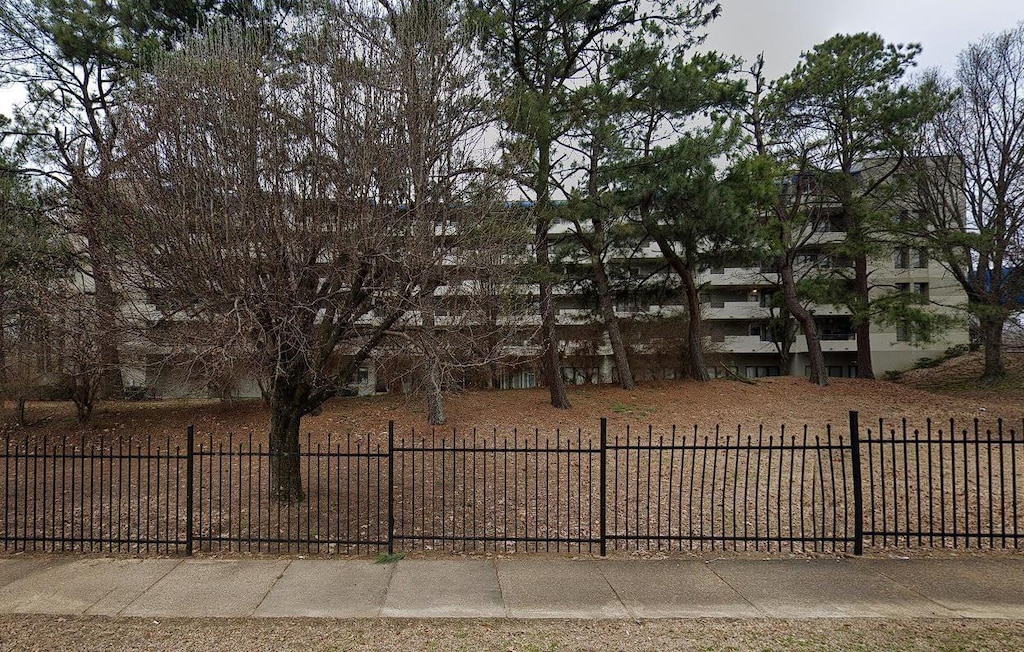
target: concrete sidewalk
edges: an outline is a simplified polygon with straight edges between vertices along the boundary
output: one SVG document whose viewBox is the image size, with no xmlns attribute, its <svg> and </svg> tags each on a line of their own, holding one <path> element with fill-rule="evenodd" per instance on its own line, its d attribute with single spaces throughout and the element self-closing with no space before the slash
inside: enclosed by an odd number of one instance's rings
<svg viewBox="0 0 1024 652">
<path fill-rule="evenodd" d="M 384 566 L 367 560 L 288 560 L 116 559 L 64 556 L 0 557 L 0 613 L 29 613 L 157 617 L 291 617 L 370 618 L 382 617 L 523 618 L 825 618 L 848 617 L 1024 619 L 1024 558 L 783 560 L 571 560 L 532 558 L 501 559 L 405 560 Z"/>
</svg>

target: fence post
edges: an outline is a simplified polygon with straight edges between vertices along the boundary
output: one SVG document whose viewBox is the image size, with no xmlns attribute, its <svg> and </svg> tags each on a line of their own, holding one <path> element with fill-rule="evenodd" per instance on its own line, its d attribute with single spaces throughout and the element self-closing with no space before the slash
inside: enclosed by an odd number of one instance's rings
<svg viewBox="0 0 1024 652">
<path fill-rule="evenodd" d="M 394 465 L 394 421 L 389 419 L 388 430 L 388 555 L 394 554 Z"/>
<path fill-rule="evenodd" d="M 192 556 L 193 552 L 193 532 L 194 506 L 193 502 L 194 486 L 194 425 L 189 425 L 187 429 L 187 451 L 186 474 L 186 520 L 187 524 L 186 537 L 186 556 Z"/>
<path fill-rule="evenodd" d="M 854 554 L 858 556 L 863 555 L 863 493 L 860 448 L 859 425 L 859 416 L 857 411 L 849 411 L 850 443 L 852 455 L 853 488 L 854 504 Z"/>
<path fill-rule="evenodd" d="M 607 486 L 607 419 L 603 416 L 600 420 L 600 471 L 599 536 L 600 541 L 599 546 L 600 557 L 606 556 L 606 540 L 607 518 L 606 500 Z"/>
</svg>

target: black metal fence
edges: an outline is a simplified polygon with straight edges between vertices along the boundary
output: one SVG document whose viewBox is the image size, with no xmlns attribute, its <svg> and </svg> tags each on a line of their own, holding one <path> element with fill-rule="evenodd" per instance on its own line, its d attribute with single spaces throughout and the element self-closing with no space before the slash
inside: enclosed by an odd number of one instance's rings
<svg viewBox="0 0 1024 652">
<path fill-rule="evenodd" d="M 605 419 L 597 433 L 522 433 L 416 434 L 396 439 L 393 425 L 383 434 L 306 441 L 300 452 L 304 501 L 291 503 L 277 502 L 270 480 L 269 452 L 251 438 L 197 439 L 190 428 L 185 442 L 123 439 L 87 441 L 8 439 L 3 447 L 0 538 L 6 550 L 69 550 L 167 554 L 217 551 L 361 554 L 402 549 L 525 551 L 691 550 L 848 551 L 861 555 L 864 547 L 1019 547 L 1024 539 L 1018 472 L 1024 473 L 1024 437 L 1001 421 L 991 428 L 926 425 L 923 430 L 910 430 L 905 421 L 895 428 L 860 428 L 857 412 L 850 412 L 849 432 L 758 431 L 626 431 L 609 439 Z"/>
</svg>

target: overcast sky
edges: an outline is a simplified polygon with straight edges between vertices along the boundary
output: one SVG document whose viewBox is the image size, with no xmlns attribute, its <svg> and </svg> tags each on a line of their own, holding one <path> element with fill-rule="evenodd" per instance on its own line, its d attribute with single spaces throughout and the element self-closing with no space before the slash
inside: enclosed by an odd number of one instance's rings
<svg viewBox="0 0 1024 652">
<path fill-rule="evenodd" d="M 876 32 L 889 42 L 918 42 L 924 46 L 919 60 L 919 68 L 939 66 L 951 74 L 955 68 L 957 53 L 969 43 L 988 33 L 1003 31 L 1024 19 L 1024 8 L 1020 0 L 851 0 L 844 2 L 831 2 L 819 0 L 722 0 L 723 14 L 710 28 L 708 46 L 723 52 L 738 55 L 751 62 L 759 52 L 764 52 L 768 77 L 777 77 L 793 68 L 801 53 L 837 33 Z M 10 106 L 17 93 L 9 89 L 0 89 L 0 112 L 10 114 Z"/>
<path fill-rule="evenodd" d="M 899 43 L 918 42 L 924 47 L 919 59 L 919 68 L 940 67 L 950 74 L 954 71 L 958 53 L 968 44 L 986 34 L 1006 30 L 1024 19 L 1024 3 L 1018 0 L 848 0 L 842 3 L 817 0 L 721 0 L 723 15 L 710 27 L 708 45 L 722 52 L 736 54 L 751 62 L 763 50 L 768 77 L 776 77 L 792 69 L 798 61 L 800 54 L 837 33 L 878 32 L 887 42 Z"/>
</svg>

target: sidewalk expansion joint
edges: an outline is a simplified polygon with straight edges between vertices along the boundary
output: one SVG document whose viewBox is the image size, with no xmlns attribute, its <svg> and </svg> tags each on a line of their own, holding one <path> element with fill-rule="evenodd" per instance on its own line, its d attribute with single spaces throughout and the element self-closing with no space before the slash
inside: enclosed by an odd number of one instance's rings
<svg viewBox="0 0 1024 652">
<path fill-rule="evenodd" d="M 628 606 L 603 571 L 602 564 L 598 563 L 595 563 L 599 572 L 613 594 L 619 602 L 623 609 L 629 617 L 631 619 L 638 624 L 642 623 L 642 619 L 637 616 Z"/>
<path fill-rule="evenodd" d="M 280 573 L 278 573 L 273 582 L 271 582 L 252 610 L 248 615 L 248 617 L 253 617 L 255 613 L 259 610 L 259 608 L 276 585 L 283 577 L 294 561 L 289 559 L 287 563 Z"/>
<path fill-rule="evenodd" d="M 141 591 L 135 597 L 116 612 L 115 616 L 122 616 L 124 611 L 130 607 L 144 595 L 155 586 L 162 581 L 182 564 L 185 560 L 184 558 L 180 558 L 163 574 L 154 580 L 151 584 Z"/>
<path fill-rule="evenodd" d="M 387 574 L 385 582 L 384 590 L 379 607 L 378 606 L 376 617 L 379 618 L 383 617 L 383 613 L 385 608 L 390 591 L 390 587 L 398 565 L 403 561 L 400 559 L 392 563 L 387 564 Z"/>
<path fill-rule="evenodd" d="M 503 618 L 512 618 L 511 610 L 506 599 L 504 587 L 502 586 L 500 574 L 498 571 L 498 565 L 497 560 L 491 559 L 490 561 L 495 578 L 495 582 L 502 600 Z"/>
<path fill-rule="evenodd" d="M 918 596 L 927 602 L 946 612 L 949 615 L 956 617 L 965 617 L 962 611 L 956 610 L 932 598 L 918 590 L 901 582 L 881 571 L 876 571 L 877 575 L 908 591 Z"/>
<path fill-rule="evenodd" d="M 712 566 L 712 562 L 708 562 L 705 564 L 710 572 L 727 586 L 746 603 L 763 617 L 769 617 L 772 615 L 759 608 L 756 604 L 755 604 L 742 592 L 734 586 L 725 578 L 715 571 Z"/>
</svg>

